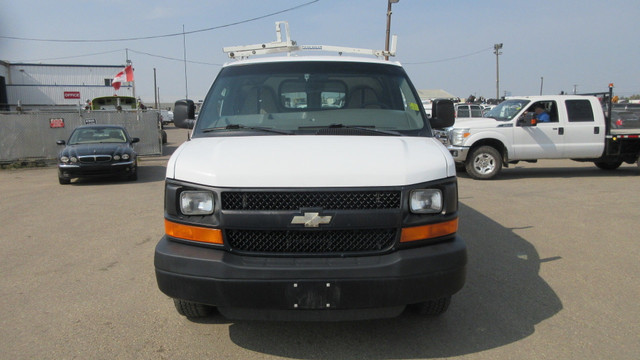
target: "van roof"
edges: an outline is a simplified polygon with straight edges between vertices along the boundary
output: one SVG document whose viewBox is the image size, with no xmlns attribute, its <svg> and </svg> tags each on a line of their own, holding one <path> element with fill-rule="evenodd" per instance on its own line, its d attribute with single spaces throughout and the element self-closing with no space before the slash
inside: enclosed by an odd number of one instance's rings
<svg viewBox="0 0 640 360">
<path fill-rule="evenodd" d="M 316 62 L 320 61 L 329 62 L 347 62 L 370 63 L 384 64 L 385 65 L 403 67 L 398 61 L 388 61 L 383 59 L 351 56 L 329 56 L 315 55 L 313 56 L 294 56 L 260 57 L 231 61 L 224 64 L 223 67 L 248 65 L 251 64 L 280 62 Z"/>
</svg>

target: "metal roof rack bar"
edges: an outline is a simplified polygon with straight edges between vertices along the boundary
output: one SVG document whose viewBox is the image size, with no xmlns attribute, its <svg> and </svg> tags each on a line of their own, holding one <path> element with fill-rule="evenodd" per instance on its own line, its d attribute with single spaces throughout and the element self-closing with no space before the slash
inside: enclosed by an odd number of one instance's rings
<svg viewBox="0 0 640 360">
<path fill-rule="evenodd" d="M 230 58 L 237 59 L 242 59 L 254 55 L 260 55 L 278 53 L 286 53 L 290 54 L 295 51 L 307 50 L 316 51 L 336 52 L 340 55 L 345 53 L 367 55 L 373 55 L 377 57 L 395 56 L 397 44 L 397 36 L 393 35 L 390 51 L 335 46 L 323 45 L 298 45 L 295 41 L 291 40 L 288 22 L 284 21 L 279 21 L 275 23 L 276 25 L 276 41 L 268 43 L 240 46 L 224 47 L 223 50 Z M 286 40 L 282 41 L 282 29 L 283 25 L 285 34 Z"/>
</svg>

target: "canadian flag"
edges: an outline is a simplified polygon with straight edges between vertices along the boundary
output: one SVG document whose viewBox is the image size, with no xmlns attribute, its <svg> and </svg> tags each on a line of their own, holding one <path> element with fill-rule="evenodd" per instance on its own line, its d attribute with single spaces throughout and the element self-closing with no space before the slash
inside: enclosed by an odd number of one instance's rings
<svg viewBox="0 0 640 360">
<path fill-rule="evenodd" d="M 134 81 L 133 69 L 131 65 L 127 66 L 126 66 L 124 70 L 120 72 L 113 78 L 112 82 L 112 86 L 113 86 L 115 90 L 119 90 L 120 87 L 122 82 L 129 82 Z"/>
</svg>

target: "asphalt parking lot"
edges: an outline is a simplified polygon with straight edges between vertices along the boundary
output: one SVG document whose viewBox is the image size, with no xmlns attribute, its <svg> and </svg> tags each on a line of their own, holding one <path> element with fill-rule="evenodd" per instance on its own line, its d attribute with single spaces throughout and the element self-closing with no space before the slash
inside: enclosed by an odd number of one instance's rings
<svg viewBox="0 0 640 360">
<path fill-rule="evenodd" d="M 55 167 L 0 171 L 0 303 L 0 358 L 5 359 L 376 359 L 638 359 L 640 351 L 640 171 L 636 165 L 623 165 L 618 171 L 601 171 L 591 164 L 560 160 L 518 165 L 505 170 L 496 181 L 473 181 L 461 173 L 459 180 L 460 212 L 460 232 L 469 247 L 468 279 L 464 289 L 454 297 L 448 313 L 436 319 L 406 314 L 394 319 L 337 323 L 294 323 L 232 322 L 218 316 L 201 321 L 190 321 L 178 315 L 171 300 L 156 288 L 153 261 L 154 246 L 163 233 L 163 177 L 168 156 L 186 137 L 187 131 L 170 127 L 164 156 L 141 159 L 138 181 L 94 180 L 59 186 Z"/>
</svg>

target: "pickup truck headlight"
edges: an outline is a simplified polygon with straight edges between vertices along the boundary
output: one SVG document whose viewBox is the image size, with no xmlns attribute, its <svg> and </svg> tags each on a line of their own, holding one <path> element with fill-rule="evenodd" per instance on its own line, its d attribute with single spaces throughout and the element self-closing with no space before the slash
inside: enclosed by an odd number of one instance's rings
<svg viewBox="0 0 640 360">
<path fill-rule="evenodd" d="M 180 209 L 183 215 L 208 215 L 213 213 L 214 204 L 213 195 L 210 191 L 184 191 L 180 193 Z"/>
<path fill-rule="evenodd" d="M 411 212 L 416 213 L 422 214 L 433 213 L 440 213 L 443 208 L 443 199 L 442 192 L 437 189 L 419 189 L 411 191 L 410 196 L 410 208 Z"/>
<path fill-rule="evenodd" d="M 450 135 L 452 145 L 457 146 L 461 146 L 463 145 L 465 140 L 470 134 L 470 129 L 468 128 L 455 128 L 451 130 Z"/>
</svg>

